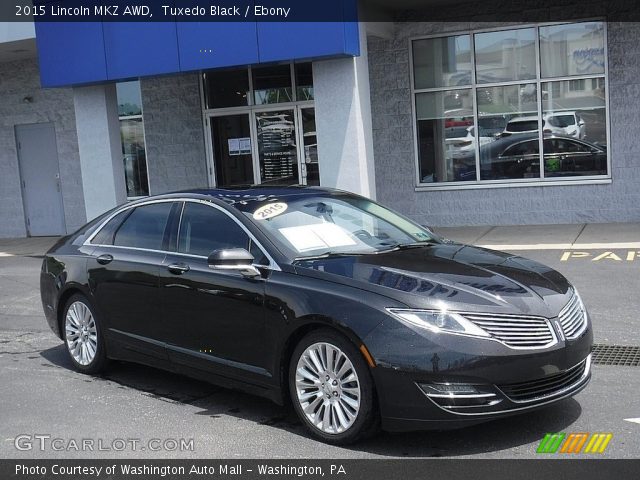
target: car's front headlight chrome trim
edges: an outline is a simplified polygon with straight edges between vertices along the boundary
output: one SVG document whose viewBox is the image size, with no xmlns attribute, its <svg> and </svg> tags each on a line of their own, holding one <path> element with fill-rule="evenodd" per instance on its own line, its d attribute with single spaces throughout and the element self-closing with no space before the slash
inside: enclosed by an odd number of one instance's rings
<svg viewBox="0 0 640 480">
<path fill-rule="evenodd" d="M 476 337 L 491 338 L 490 334 L 467 319 L 459 313 L 451 312 L 444 310 L 427 310 L 392 308 L 387 308 L 387 311 L 400 320 L 409 325 L 429 330 L 435 333 L 449 333 Z"/>
</svg>

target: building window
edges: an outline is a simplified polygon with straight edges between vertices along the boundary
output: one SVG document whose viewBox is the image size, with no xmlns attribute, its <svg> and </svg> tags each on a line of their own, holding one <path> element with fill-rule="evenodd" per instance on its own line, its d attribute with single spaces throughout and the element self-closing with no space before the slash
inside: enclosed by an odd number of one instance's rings
<svg viewBox="0 0 640 480">
<path fill-rule="evenodd" d="M 447 36 L 416 39 L 412 41 L 412 87 L 416 126 L 418 185 L 444 184 L 476 185 L 519 182 L 598 179 L 608 176 L 605 47 L 605 24 L 601 22 L 582 22 L 569 24 L 539 25 L 492 31 L 461 33 Z"/>
<path fill-rule="evenodd" d="M 576 80 L 570 80 L 569 83 L 569 90 L 572 91 L 584 91 L 586 83 L 585 79 L 580 79 Z"/>
<path fill-rule="evenodd" d="M 127 197 L 134 198 L 148 196 L 149 192 L 145 143 L 143 113 L 139 81 L 116 83 L 123 159 Z"/>
<path fill-rule="evenodd" d="M 205 125 L 208 130 L 208 148 L 215 176 L 211 181 L 220 187 L 230 187 L 259 183 L 275 185 L 319 185 L 320 180 L 315 122 L 313 67 L 311 62 L 292 62 L 231 69 L 206 71 L 202 73 Z"/>
</svg>

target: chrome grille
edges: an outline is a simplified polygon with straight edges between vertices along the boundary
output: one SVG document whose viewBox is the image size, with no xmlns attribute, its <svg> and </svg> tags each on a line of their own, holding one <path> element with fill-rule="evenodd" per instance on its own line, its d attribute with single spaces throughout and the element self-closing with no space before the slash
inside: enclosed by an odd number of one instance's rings
<svg viewBox="0 0 640 480">
<path fill-rule="evenodd" d="M 574 294 L 572 298 L 569 302 L 563 309 L 558 316 L 564 334 L 567 339 L 572 339 L 577 337 L 583 332 L 586 327 L 586 312 L 582 303 L 578 295 Z"/>
<path fill-rule="evenodd" d="M 589 359 L 586 359 L 577 365 L 567 370 L 538 379 L 526 382 L 503 385 L 498 385 L 499 389 L 512 400 L 518 402 L 522 402 L 531 401 L 555 395 L 571 387 L 580 383 L 588 371 L 589 365 Z"/>
<path fill-rule="evenodd" d="M 542 348 L 552 345 L 556 342 L 556 337 L 548 320 L 540 317 L 516 316 L 493 314 L 464 314 L 464 317 L 483 329 L 492 336 L 510 347 L 519 349 Z"/>
</svg>

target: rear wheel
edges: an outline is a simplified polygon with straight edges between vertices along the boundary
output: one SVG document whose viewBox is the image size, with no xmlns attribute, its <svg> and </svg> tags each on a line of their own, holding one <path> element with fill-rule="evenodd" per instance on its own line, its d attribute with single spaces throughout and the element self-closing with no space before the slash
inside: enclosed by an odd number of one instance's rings
<svg viewBox="0 0 640 480">
<path fill-rule="evenodd" d="M 321 330 L 310 334 L 303 338 L 294 351 L 289 370 L 289 384 L 292 401 L 297 414 L 313 435 L 328 443 L 337 444 L 349 444 L 361 439 L 375 431 L 377 417 L 374 406 L 373 383 L 367 366 L 360 352 L 343 336 L 330 330 Z"/>
<path fill-rule="evenodd" d="M 83 295 L 75 294 L 68 300 L 64 312 L 63 322 L 66 348 L 73 365 L 78 371 L 89 374 L 97 373 L 103 370 L 107 363 L 103 337 L 99 323 L 89 302 Z"/>
</svg>

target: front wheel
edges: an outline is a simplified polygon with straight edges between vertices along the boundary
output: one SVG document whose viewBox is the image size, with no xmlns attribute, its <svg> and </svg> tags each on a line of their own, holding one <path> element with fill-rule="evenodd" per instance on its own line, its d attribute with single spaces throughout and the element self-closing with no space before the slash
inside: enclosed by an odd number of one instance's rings
<svg viewBox="0 0 640 480">
<path fill-rule="evenodd" d="M 106 364 L 106 356 L 104 342 L 100 325 L 88 300 L 82 295 L 76 294 L 69 299 L 65 307 L 63 320 L 66 349 L 75 368 L 82 373 L 93 374 L 98 373 L 103 370 Z"/>
<path fill-rule="evenodd" d="M 294 351 L 289 370 L 289 384 L 292 401 L 297 414 L 313 435 L 328 443 L 345 445 L 357 441 L 373 433 L 377 426 L 377 415 L 375 411 L 373 384 L 370 373 L 361 353 L 343 336 L 331 330 L 321 330 L 310 334 L 303 338 Z"/>
</svg>

